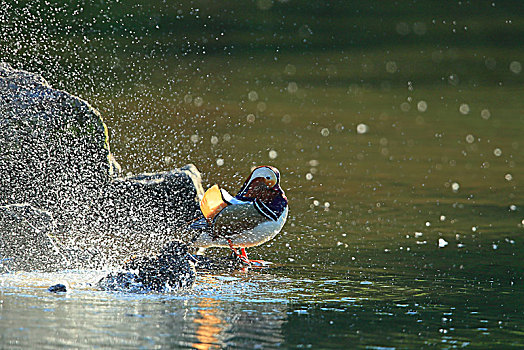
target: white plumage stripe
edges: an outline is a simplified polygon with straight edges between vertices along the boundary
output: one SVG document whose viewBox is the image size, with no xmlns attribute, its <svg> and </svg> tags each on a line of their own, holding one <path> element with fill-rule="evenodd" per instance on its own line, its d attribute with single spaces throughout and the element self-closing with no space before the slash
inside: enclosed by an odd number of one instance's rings
<svg viewBox="0 0 524 350">
<path fill-rule="evenodd" d="M 278 219 L 277 215 L 267 207 L 264 203 L 257 199 L 255 199 L 253 203 L 258 212 L 269 219 L 275 221 L 279 220 Z"/>
<path fill-rule="evenodd" d="M 221 192 L 223 200 L 228 203 L 234 205 L 239 204 L 243 204 L 247 202 L 243 201 L 242 201 L 236 198 L 229 194 L 226 190 L 222 189 L 221 188 Z"/>
</svg>

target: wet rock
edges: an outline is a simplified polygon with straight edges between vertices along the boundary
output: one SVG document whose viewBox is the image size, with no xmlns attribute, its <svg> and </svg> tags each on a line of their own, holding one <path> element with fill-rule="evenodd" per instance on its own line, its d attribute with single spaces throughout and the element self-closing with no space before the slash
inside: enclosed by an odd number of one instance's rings
<svg viewBox="0 0 524 350">
<path fill-rule="evenodd" d="M 196 274 L 195 269 L 187 250 L 187 245 L 179 241 L 174 241 L 167 244 L 157 256 L 151 257 L 133 257 L 122 267 L 122 271 L 112 273 L 100 280 L 97 284 L 99 288 L 104 290 L 134 292 L 166 292 L 176 290 L 191 288 L 195 282 Z"/>
<path fill-rule="evenodd" d="M 60 224 L 53 216 L 51 212 L 36 208 L 28 204 L 14 204 L 10 205 L 0 206 L 0 273 L 23 271 L 34 271 L 51 272 L 66 269 L 79 268 L 100 257 L 100 252 L 94 247 L 86 249 L 80 249 L 74 245 L 63 242 L 56 237 L 63 235 L 68 226 Z"/>
<path fill-rule="evenodd" d="M 203 193 L 200 174 L 195 165 L 188 165 L 182 168 L 166 172 L 150 174 L 143 174 L 126 178 L 117 178 L 105 187 L 93 220 L 101 233 L 94 239 L 104 246 L 111 242 L 110 247 L 114 256 L 121 259 L 135 252 L 140 252 L 144 254 L 153 254 L 159 251 L 166 241 L 178 238 L 185 238 L 185 228 L 187 224 L 200 215 L 199 201 Z M 132 245 L 133 250 L 129 249 L 129 238 L 133 239 Z"/>
<path fill-rule="evenodd" d="M 65 268 L 70 265 L 68 259 L 61 251 L 53 237 L 53 218 L 51 213 L 35 208 L 27 204 L 23 205 L 16 205 L 0 206 L 0 273 L 24 270 L 49 271 L 57 268 Z"/>
<path fill-rule="evenodd" d="M 74 258 L 82 261 L 82 266 L 91 268 L 119 261 L 123 257 L 137 253 L 152 254 L 158 252 L 164 243 L 184 233 L 180 228 L 199 214 L 198 200 L 203 193 L 199 171 L 192 165 L 166 172 L 154 174 L 143 174 L 132 177 L 119 177 L 120 169 L 110 151 L 107 129 L 98 111 L 83 100 L 66 92 L 54 89 L 41 76 L 13 68 L 7 64 L 0 62 L 0 206 L 24 203 L 36 209 L 42 208 L 53 216 L 53 223 L 44 229 L 60 244 L 61 250 L 76 251 L 97 251 L 86 259 Z M 34 255 L 46 256 L 51 254 L 44 244 L 42 253 Z M 20 225 L 17 229 L 17 237 L 23 232 L 30 232 Z M 27 245 L 34 241 L 34 237 L 27 233 Z M 23 256 L 23 249 L 21 244 L 17 256 Z M 11 231 L 0 228 L 1 235 Z"/>
<path fill-rule="evenodd" d="M 73 216 L 89 208 L 89 201 L 96 198 L 101 187 L 110 181 L 115 164 L 110 153 L 106 127 L 97 111 L 85 101 L 66 92 L 54 89 L 40 76 L 27 72 L 11 68 L 8 64 L 0 63 L 0 150 L 0 205 L 19 203 L 28 203 L 36 207 L 52 211 L 57 218 Z"/>
<path fill-rule="evenodd" d="M 67 287 L 63 284 L 57 284 L 48 288 L 48 291 L 54 293 L 58 293 L 65 292 L 63 293 L 67 292 Z"/>
</svg>

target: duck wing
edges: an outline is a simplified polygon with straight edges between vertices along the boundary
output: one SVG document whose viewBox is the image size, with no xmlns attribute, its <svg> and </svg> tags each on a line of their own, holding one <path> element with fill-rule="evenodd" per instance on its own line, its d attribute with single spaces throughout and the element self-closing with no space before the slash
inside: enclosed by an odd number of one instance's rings
<svg viewBox="0 0 524 350">
<path fill-rule="evenodd" d="M 248 202 L 242 204 L 230 205 L 222 209 L 214 219 L 212 236 L 217 237 L 221 237 L 230 238 L 243 233 L 245 231 L 251 230 L 262 223 L 268 221 L 268 218 L 259 211 L 254 204 L 256 202 Z"/>
</svg>

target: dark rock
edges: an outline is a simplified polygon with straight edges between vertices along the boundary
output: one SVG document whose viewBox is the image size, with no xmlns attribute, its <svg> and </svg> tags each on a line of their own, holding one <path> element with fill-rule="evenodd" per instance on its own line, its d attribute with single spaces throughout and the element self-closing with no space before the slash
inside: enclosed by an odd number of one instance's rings
<svg viewBox="0 0 524 350">
<path fill-rule="evenodd" d="M 36 207 L 52 211 L 56 218 L 67 218 L 83 212 L 89 208 L 89 202 L 97 197 L 100 188 L 109 182 L 114 169 L 108 141 L 107 130 L 98 112 L 85 101 L 66 92 L 54 89 L 40 76 L 28 72 L 12 69 L 8 64 L 0 63 L 0 150 L 0 205 L 19 203 L 28 203 Z"/>
<path fill-rule="evenodd" d="M 96 249 L 80 250 L 63 244 L 55 236 L 63 230 L 53 217 L 51 212 L 42 210 L 27 204 L 17 204 L 13 205 L 0 206 L 0 273 L 23 271 L 44 271 L 49 272 L 63 269 L 79 267 L 91 260 L 97 255 Z"/>
<path fill-rule="evenodd" d="M 67 292 L 67 289 L 65 285 L 61 284 L 57 284 L 48 288 L 48 291 L 51 292 L 56 293 Z"/>
<path fill-rule="evenodd" d="M 68 261 L 57 246 L 52 235 L 53 231 L 53 218 L 51 213 L 27 205 L 9 205 L 0 207 L 0 273 L 24 270 L 48 271 L 58 267 L 64 268 L 68 266 Z"/>
<path fill-rule="evenodd" d="M 134 292 L 163 292 L 191 288 L 195 281 L 196 274 L 195 269 L 188 254 L 187 245 L 178 241 L 174 241 L 169 243 L 162 249 L 161 253 L 154 257 L 134 257 L 124 264 L 122 271 L 113 273 L 103 278 L 97 283 L 98 287 L 104 290 Z"/>
<path fill-rule="evenodd" d="M 107 129 L 98 111 L 83 100 L 66 92 L 54 89 L 40 76 L 12 68 L 7 64 L 0 62 L 0 206 L 23 203 L 35 208 L 43 208 L 52 215 L 53 221 L 46 229 L 63 250 L 75 252 L 73 260 L 82 266 L 91 268 L 115 262 L 134 253 L 151 254 L 157 253 L 166 241 L 180 237 L 184 231 L 179 229 L 199 214 L 198 200 L 203 193 L 199 171 L 192 165 L 159 174 L 143 174 L 126 178 L 118 177 L 120 169 L 110 151 Z M 35 240 L 23 226 L 16 228 L 18 238 L 27 233 L 25 240 L 21 238 L 16 242 L 31 244 Z M 33 255 L 54 261 L 49 249 L 38 252 L 37 248 L 31 251 Z M 21 244 L 17 256 L 24 257 L 24 251 Z M 96 251 L 96 254 L 77 254 L 83 251 Z M 0 229 L 0 234 L 4 235 L 10 230 Z M 56 264 L 57 269 L 63 268 L 61 264 Z M 46 269 L 53 264 L 46 264 Z"/>
<path fill-rule="evenodd" d="M 200 215 L 199 200 L 203 193 L 200 174 L 194 165 L 188 165 L 180 169 L 154 174 L 142 174 L 132 177 L 116 179 L 105 187 L 93 220 L 101 233 L 94 239 L 102 245 L 106 245 L 111 241 L 110 247 L 114 256 L 121 259 L 135 252 L 139 252 L 143 254 L 153 254 L 159 251 L 167 240 L 185 238 L 185 228 L 189 222 Z M 129 240 L 132 236 L 133 251 L 129 249 Z"/>
</svg>

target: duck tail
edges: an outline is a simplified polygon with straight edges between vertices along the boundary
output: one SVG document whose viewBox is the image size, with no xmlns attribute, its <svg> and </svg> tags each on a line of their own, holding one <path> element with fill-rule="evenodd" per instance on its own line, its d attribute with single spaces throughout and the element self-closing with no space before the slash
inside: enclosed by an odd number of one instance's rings
<svg viewBox="0 0 524 350">
<path fill-rule="evenodd" d="M 193 245 L 198 239 L 202 233 L 210 228 L 208 221 L 204 218 L 199 218 L 201 219 L 196 219 L 188 225 L 187 229 L 192 236 L 189 242 L 189 245 Z"/>
</svg>

